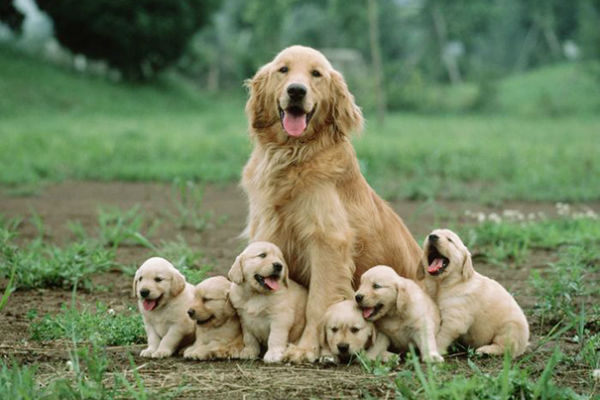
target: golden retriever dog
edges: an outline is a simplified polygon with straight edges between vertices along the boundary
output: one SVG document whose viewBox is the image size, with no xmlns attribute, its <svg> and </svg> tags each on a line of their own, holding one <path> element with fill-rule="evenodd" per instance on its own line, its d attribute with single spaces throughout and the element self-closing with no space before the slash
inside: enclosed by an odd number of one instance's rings
<svg viewBox="0 0 600 400">
<path fill-rule="evenodd" d="M 195 286 L 194 299 L 187 312 L 189 316 L 196 325 L 196 339 L 193 345 L 185 349 L 183 356 L 187 358 L 200 360 L 226 358 L 238 358 L 243 346 L 242 332 L 239 318 L 229 299 L 231 283 L 227 278 L 220 276 L 208 278 Z"/>
<path fill-rule="evenodd" d="M 321 351 L 320 362 L 348 363 L 352 357 L 362 350 L 365 350 L 368 358 L 375 359 L 378 355 L 385 359 L 389 353 L 378 350 L 382 347 L 387 348 L 387 343 L 376 343 L 379 339 L 374 324 L 364 319 L 362 315 L 361 311 L 353 300 L 345 300 L 332 305 L 327 309 L 319 329 Z M 377 349 L 374 354 L 372 349 Z"/>
<path fill-rule="evenodd" d="M 437 229 L 427 236 L 424 245 L 424 253 L 419 271 L 419 277 L 424 279 L 425 289 L 438 305 L 443 323 L 436 339 L 438 348 L 443 355 L 454 340 L 459 339 L 465 344 L 476 348 L 478 354 L 501 355 L 507 348 L 515 357 L 522 354 L 528 345 L 529 329 L 525 315 L 513 297 L 497 282 L 474 271 L 470 252 L 455 233 L 446 229 Z"/>
<path fill-rule="evenodd" d="M 135 273 L 133 284 L 133 291 L 138 300 L 138 306 L 143 318 L 148 341 L 148 347 L 140 352 L 141 357 L 162 358 L 170 356 L 177 350 L 193 342 L 195 334 L 195 325 L 186 313 L 193 299 L 194 286 L 186 282 L 185 277 L 168 261 L 159 257 L 152 257 L 144 262 Z"/>
<path fill-rule="evenodd" d="M 387 336 L 393 347 L 401 351 L 406 351 L 412 343 L 419 349 L 422 360 L 433 362 L 442 362 L 443 358 L 438 352 L 436 344 L 436 336 L 440 327 L 440 317 L 437 307 L 429 296 L 413 281 L 399 276 L 391 267 L 380 265 L 370 269 L 362 275 L 359 288 L 354 298 L 361 309 L 364 318 L 374 322 L 381 336 Z M 378 350 L 387 351 L 387 345 Z"/>
<path fill-rule="evenodd" d="M 281 251 L 276 245 L 266 242 L 256 242 L 249 245 L 236 259 L 229 272 L 229 277 L 233 283 L 231 288 L 230 299 L 240 318 L 242 326 L 244 347 L 240 354 L 240 358 L 249 359 L 256 358 L 260 353 L 261 347 L 266 345 L 267 351 L 263 358 L 266 363 L 281 362 L 288 343 L 296 341 L 304 329 L 307 294 L 306 289 L 289 278 L 288 268 Z"/>
<path fill-rule="evenodd" d="M 376 264 L 390 264 L 402 277 L 415 278 L 421 250 L 400 218 L 370 187 L 362 175 L 350 137 L 351 132 L 362 130 L 363 117 L 341 74 L 333 69 L 328 60 L 317 50 L 301 46 L 292 46 L 281 51 L 274 60 L 263 66 L 247 84 L 249 91 L 246 112 L 249 120 L 253 151 L 243 171 L 242 185 L 249 199 L 249 216 L 245 233 L 251 241 L 267 241 L 275 243 L 283 250 L 289 265 L 290 277 L 309 289 L 305 330 L 297 346 L 290 349 L 286 358 L 292 361 L 314 361 L 318 356 L 319 344 L 317 328 L 327 308 L 332 304 L 353 297 L 353 288 L 364 271 Z"/>
</svg>

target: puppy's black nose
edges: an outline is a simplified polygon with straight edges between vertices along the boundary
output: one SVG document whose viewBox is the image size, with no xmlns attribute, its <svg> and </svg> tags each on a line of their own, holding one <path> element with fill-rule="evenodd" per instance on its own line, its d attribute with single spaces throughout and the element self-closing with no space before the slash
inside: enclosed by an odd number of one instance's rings
<svg viewBox="0 0 600 400">
<path fill-rule="evenodd" d="M 188 308 L 187 314 L 188 314 L 190 318 L 194 316 L 195 312 L 195 310 L 190 308 L 189 310 Z"/>
<path fill-rule="evenodd" d="M 360 304 L 362 301 L 364 297 L 362 294 L 356 294 L 355 299 L 358 304 Z"/>
<path fill-rule="evenodd" d="M 432 242 L 437 242 L 439 238 L 439 236 L 435 234 L 431 234 L 428 236 L 428 240 Z"/>
<path fill-rule="evenodd" d="M 301 84 L 293 83 L 295 84 L 290 84 L 287 89 L 287 92 L 291 100 L 297 101 L 302 100 L 305 96 L 307 91 L 305 86 Z"/>
<path fill-rule="evenodd" d="M 341 353 L 347 353 L 349 349 L 349 344 L 345 343 L 341 343 L 337 345 L 338 351 Z"/>
<path fill-rule="evenodd" d="M 140 290 L 140 295 L 142 298 L 146 298 L 150 293 L 151 292 L 147 289 L 144 289 Z"/>
<path fill-rule="evenodd" d="M 275 262 L 274 264 L 273 262 L 273 267 L 274 271 L 278 273 L 279 272 L 281 272 L 283 267 L 281 263 Z"/>
</svg>

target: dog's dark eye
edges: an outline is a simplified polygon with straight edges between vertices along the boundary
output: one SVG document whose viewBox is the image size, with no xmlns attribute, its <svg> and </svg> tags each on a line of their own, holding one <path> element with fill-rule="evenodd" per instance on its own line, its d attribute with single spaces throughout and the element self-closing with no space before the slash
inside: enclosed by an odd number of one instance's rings
<svg viewBox="0 0 600 400">
<path fill-rule="evenodd" d="M 203 296 L 202 301 L 205 303 L 211 300 L 211 299 L 204 297 Z"/>
<path fill-rule="evenodd" d="M 163 279 L 159 277 L 157 277 L 153 280 L 158 283 L 162 281 Z"/>
<path fill-rule="evenodd" d="M 360 330 L 359 328 L 355 327 L 351 327 L 350 331 L 355 334 L 356 333 Z"/>
<path fill-rule="evenodd" d="M 138 281 L 141 281 L 142 279 L 142 277 L 139 277 Z"/>
<path fill-rule="evenodd" d="M 372 289 L 379 289 L 383 286 L 378 285 L 380 284 L 374 283 L 372 287 L 374 288 Z"/>
<path fill-rule="evenodd" d="M 450 243 L 454 243 L 449 237 L 448 240 Z"/>
<path fill-rule="evenodd" d="M 320 72 L 317 70 L 312 70 L 311 73 L 312 76 L 315 77 L 320 77 L 322 76 Z"/>
<path fill-rule="evenodd" d="M 266 258 L 267 254 L 266 253 L 262 253 L 257 256 L 261 258 Z"/>
<path fill-rule="evenodd" d="M 288 68 L 287 66 L 284 66 L 280 68 L 279 71 L 281 73 L 287 73 L 289 69 Z"/>
<path fill-rule="evenodd" d="M 331 327 L 331 331 L 335 333 L 336 331 L 337 333 L 338 329 L 337 327 L 333 327 L 332 329 Z"/>
</svg>

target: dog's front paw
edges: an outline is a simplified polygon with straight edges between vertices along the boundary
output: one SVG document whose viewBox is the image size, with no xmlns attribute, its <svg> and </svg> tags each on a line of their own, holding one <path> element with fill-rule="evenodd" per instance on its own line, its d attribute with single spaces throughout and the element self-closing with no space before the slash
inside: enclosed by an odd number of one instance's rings
<svg viewBox="0 0 600 400">
<path fill-rule="evenodd" d="M 154 353 L 155 349 L 149 348 L 145 348 L 147 349 L 142 350 L 139 355 L 142 357 L 148 357 L 146 358 L 152 357 L 153 353 Z"/>
<path fill-rule="evenodd" d="M 158 349 L 153 353 L 151 357 L 161 359 L 159 358 L 164 358 L 168 357 L 172 355 L 172 351 L 163 349 Z"/>
<path fill-rule="evenodd" d="M 423 360 L 427 362 L 437 363 L 441 363 L 444 362 L 444 358 L 438 353 L 437 352 L 433 352 L 428 355 L 423 357 Z"/>
<path fill-rule="evenodd" d="M 335 364 L 337 363 L 337 359 L 334 355 L 328 354 L 326 355 L 321 355 L 319 358 L 319 363 L 326 364 Z"/>
<path fill-rule="evenodd" d="M 307 362 L 312 363 L 316 361 L 318 357 L 318 350 L 313 348 L 306 348 L 295 345 L 289 345 L 284 355 L 284 359 L 293 363 L 298 363 Z"/>
<path fill-rule="evenodd" d="M 283 349 L 269 349 L 266 353 L 263 358 L 264 363 L 278 363 L 282 361 L 284 352 Z"/>
<path fill-rule="evenodd" d="M 192 347 L 188 347 L 183 353 L 183 357 L 187 359 L 204 360 L 208 358 L 206 352 Z"/>
<path fill-rule="evenodd" d="M 259 350 L 253 347 L 244 347 L 240 353 L 239 354 L 239 358 L 242 359 L 253 359 L 257 358 L 259 354 Z"/>
</svg>

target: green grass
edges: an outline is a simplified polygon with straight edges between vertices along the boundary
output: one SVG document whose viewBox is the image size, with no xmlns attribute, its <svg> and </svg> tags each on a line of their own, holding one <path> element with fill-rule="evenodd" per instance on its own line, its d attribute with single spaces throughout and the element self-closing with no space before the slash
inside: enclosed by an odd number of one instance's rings
<svg viewBox="0 0 600 400">
<path fill-rule="evenodd" d="M 246 132 L 246 121 L 243 111 L 244 93 L 241 87 L 236 97 L 225 97 L 201 95 L 175 81 L 166 79 L 150 86 L 132 86 L 88 78 L 43 64 L 0 47 L 0 112 L 2 116 L 0 152 L 0 185 L 26 185 L 29 193 L 34 183 L 70 179 L 148 181 L 198 180 L 208 182 L 236 182 L 251 148 Z M 365 135 L 354 140 L 360 162 L 369 181 L 386 197 L 502 200 L 507 199 L 580 201 L 600 199 L 600 163 L 596 162 L 600 151 L 600 117 L 590 112 L 558 118 L 533 118 L 514 111 L 503 115 L 431 115 L 389 114 L 383 127 L 377 127 L 369 118 Z M 565 66 L 513 78 L 501 83 L 499 97 L 516 109 L 530 101 L 525 93 L 521 101 L 518 93 L 540 92 L 540 80 L 566 78 L 560 84 L 575 91 L 573 95 L 593 102 L 600 98 L 588 83 L 569 85 L 576 70 L 574 66 Z M 560 91 L 550 95 L 561 99 Z"/>
</svg>

